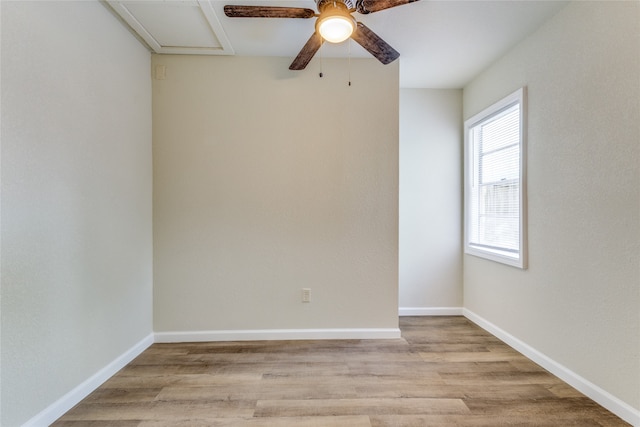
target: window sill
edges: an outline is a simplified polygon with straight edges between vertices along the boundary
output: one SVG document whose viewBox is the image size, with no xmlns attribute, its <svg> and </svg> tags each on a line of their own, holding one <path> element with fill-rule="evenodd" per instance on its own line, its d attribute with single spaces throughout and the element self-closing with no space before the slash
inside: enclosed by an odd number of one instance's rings
<svg viewBox="0 0 640 427">
<path fill-rule="evenodd" d="M 522 269 L 526 269 L 526 265 L 521 255 L 522 254 L 515 254 L 504 251 L 476 247 L 468 244 L 465 248 L 465 253 L 467 254 L 497 262 Z"/>
</svg>

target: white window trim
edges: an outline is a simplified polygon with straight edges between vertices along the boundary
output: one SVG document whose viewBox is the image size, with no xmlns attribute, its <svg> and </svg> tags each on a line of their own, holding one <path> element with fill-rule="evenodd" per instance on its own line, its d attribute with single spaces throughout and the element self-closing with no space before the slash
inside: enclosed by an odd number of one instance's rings
<svg viewBox="0 0 640 427">
<path fill-rule="evenodd" d="M 527 213 L 527 130 L 527 95 L 525 86 L 516 91 L 465 121 L 464 126 L 464 249 L 465 253 L 523 269 L 528 267 Z M 480 248 L 469 243 L 469 215 L 471 196 L 470 181 L 473 163 L 470 158 L 469 139 L 470 130 L 479 123 L 513 105 L 518 102 L 520 103 L 520 138 L 521 142 L 520 169 L 520 216 L 519 227 L 520 237 L 519 258 L 503 254 L 499 251 Z"/>
</svg>

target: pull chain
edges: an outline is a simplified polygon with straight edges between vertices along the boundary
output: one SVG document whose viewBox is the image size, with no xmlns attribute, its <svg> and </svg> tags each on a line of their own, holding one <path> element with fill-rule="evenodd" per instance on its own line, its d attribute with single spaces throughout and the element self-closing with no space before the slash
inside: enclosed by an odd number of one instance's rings
<svg viewBox="0 0 640 427">
<path fill-rule="evenodd" d="M 323 54 L 322 56 L 323 50 L 323 46 L 324 44 L 321 39 L 320 52 L 319 51 L 320 60 L 320 68 L 319 77 L 322 78 L 323 76 Z"/>
<path fill-rule="evenodd" d="M 348 42 L 348 86 L 351 86 L 351 40 L 349 37 Z"/>
</svg>

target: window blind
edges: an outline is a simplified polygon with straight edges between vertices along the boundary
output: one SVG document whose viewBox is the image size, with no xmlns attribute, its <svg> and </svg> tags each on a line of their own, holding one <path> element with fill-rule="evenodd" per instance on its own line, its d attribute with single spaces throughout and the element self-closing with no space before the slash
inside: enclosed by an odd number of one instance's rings
<svg viewBox="0 0 640 427">
<path fill-rule="evenodd" d="M 469 244 L 499 250 L 503 252 L 517 254 L 520 247 L 520 125 L 520 103 L 508 107 L 478 124 L 471 129 L 474 171 L 471 200 L 471 226 Z"/>
</svg>

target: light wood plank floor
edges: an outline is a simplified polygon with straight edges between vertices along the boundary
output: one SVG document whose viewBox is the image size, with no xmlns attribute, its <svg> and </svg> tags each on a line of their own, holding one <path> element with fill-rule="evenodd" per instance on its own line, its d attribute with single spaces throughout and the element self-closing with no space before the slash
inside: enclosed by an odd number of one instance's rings
<svg viewBox="0 0 640 427">
<path fill-rule="evenodd" d="M 403 339 L 393 340 L 280 341 L 155 344 L 56 422 L 53 426 L 227 426 L 268 427 L 477 426 L 628 426 L 623 421 L 462 317 L 403 317 L 400 321 Z"/>
</svg>

